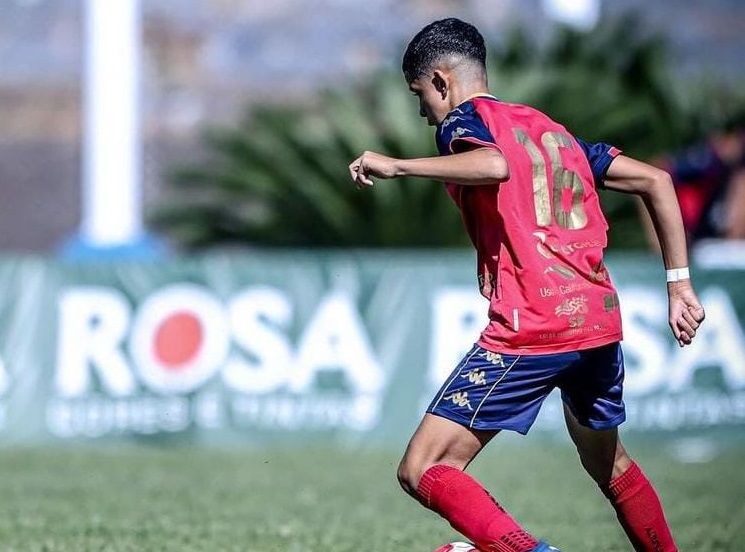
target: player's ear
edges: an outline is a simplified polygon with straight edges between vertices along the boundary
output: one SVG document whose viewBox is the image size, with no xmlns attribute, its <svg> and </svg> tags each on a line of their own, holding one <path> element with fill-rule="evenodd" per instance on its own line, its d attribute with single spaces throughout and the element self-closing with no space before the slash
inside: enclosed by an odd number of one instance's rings
<svg viewBox="0 0 745 552">
<path fill-rule="evenodd" d="M 433 72 L 432 83 L 435 88 L 443 99 L 447 96 L 447 92 L 449 87 L 447 76 L 439 69 L 435 69 Z"/>
</svg>

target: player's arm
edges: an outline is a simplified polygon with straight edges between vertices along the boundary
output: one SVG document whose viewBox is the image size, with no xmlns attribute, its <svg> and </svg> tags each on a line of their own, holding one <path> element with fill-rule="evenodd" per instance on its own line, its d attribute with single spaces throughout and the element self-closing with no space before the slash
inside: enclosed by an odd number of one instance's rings
<svg viewBox="0 0 745 552">
<path fill-rule="evenodd" d="M 505 180 L 510 176 L 506 160 L 498 149 L 489 147 L 481 147 L 460 153 L 444 156 L 404 159 L 390 157 L 374 152 L 366 151 L 349 165 L 350 176 L 359 189 L 373 186 L 373 177 L 385 179 L 407 176 L 426 178 L 463 185 L 483 185 L 496 184 Z"/>
<path fill-rule="evenodd" d="M 604 184 L 607 189 L 638 195 L 642 200 L 652 220 L 654 230 L 659 240 L 665 267 L 669 269 L 688 266 L 688 255 L 685 231 L 677 198 L 670 175 L 665 171 L 654 166 L 620 154 L 611 163 L 605 175 Z"/>
<path fill-rule="evenodd" d="M 670 175 L 661 169 L 620 154 L 610 164 L 605 175 L 604 184 L 607 189 L 638 195 L 642 200 L 650 216 L 659 241 L 665 267 L 669 271 L 675 269 L 688 269 L 688 255 L 685 231 L 678 202 Z M 704 317 L 704 311 L 694 291 L 689 277 L 685 275 L 681 278 L 679 274 L 672 273 L 674 281 L 668 281 L 669 311 L 669 323 L 677 341 L 682 346 L 690 343 Z"/>
</svg>

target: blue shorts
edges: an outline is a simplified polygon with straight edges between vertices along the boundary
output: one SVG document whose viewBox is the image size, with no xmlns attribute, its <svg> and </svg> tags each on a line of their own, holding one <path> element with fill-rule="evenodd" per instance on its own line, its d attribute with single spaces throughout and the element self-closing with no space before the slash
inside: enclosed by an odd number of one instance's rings
<svg viewBox="0 0 745 552">
<path fill-rule="evenodd" d="M 582 425 L 597 430 L 608 429 L 618 426 L 625 420 L 625 409 L 622 397 L 624 370 L 623 356 L 619 342 L 591 349 L 573 352 L 538 355 L 513 355 L 490 352 L 477 345 L 473 347 L 447 379 L 426 411 L 444 417 L 470 428 L 488 431 L 511 430 L 526 434 L 534 422 L 543 402 L 553 389 L 558 387 L 561 391 L 562 400 Z"/>
</svg>

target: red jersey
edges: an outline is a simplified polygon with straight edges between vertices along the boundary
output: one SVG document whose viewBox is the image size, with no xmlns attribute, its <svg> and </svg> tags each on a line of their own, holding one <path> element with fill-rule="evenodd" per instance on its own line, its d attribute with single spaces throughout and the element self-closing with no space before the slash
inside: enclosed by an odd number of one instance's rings
<svg viewBox="0 0 745 552">
<path fill-rule="evenodd" d="M 495 185 L 467 186 L 447 184 L 447 190 L 461 211 L 464 224 L 477 252 L 479 290 L 489 301 L 489 323 L 477 343 L 489 351 L 518 354 L 545 354 L 592 348 L 623 339 L 617 294 L 603 261 L 603 252 L 607 244 L 607 225 L 595 186 L 601 185 L 608 167 L 619 150 L 605 144 L 588 144 L 576 139 L 565 128 L 537 110 L 523 105 L 504 103 L 490 96 L 479 96 L 465 102 L 451 112 L 437 128 L 436 140 L 441 155 L 449 155 L 479 146 L 497 148 L 506 158 L 510 173 L 509 180 Z"/>
</svg>

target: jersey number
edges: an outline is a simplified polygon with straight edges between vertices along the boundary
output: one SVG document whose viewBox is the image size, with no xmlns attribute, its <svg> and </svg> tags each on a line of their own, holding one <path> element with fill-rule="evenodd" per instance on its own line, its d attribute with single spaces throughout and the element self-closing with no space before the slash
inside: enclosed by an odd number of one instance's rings
<svg viewBox="0 0 745 552">
<path fill-rule="evenodd" d="M 548 171 L 542 151 L 523 129 L 515 128 L 514 133 L 517 140 L 525 149 L 531 158 L 532 166 L 533 193 L 536 222 L 539 226 L 550 226 L 553 217 L 557 224 L 563 228 L 570 229 L 581 229 L 587 224 L 587 218 L 582 201 L 584 190 L 581 179 L 577 173 L 563 166 L 559 148 L 572 148 L 572 140 L 564 133 L 547 131 L 541 137 L 541 143 L 544 152 L 548 154 L 553 180 L 553 194 L 550 194 L 548 179 Z M 565 210 L 563 198 L 566 189 L 571 195 L 571 205 L 569 210 Z M 553 195 L 553 202 L 549 198 Z"/>
</svg>

